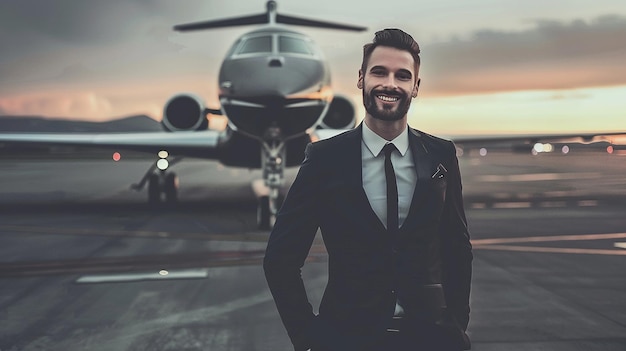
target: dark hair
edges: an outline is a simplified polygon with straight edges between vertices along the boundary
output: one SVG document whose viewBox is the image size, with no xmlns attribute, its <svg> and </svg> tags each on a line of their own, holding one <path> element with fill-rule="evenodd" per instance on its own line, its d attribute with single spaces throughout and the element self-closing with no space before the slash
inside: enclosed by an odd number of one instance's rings
<svg viewBox="0 0 626 351">
<path fill-rule="evenodd" d="M 408 51 L 413 57 L 416 68 L 420 65 L 420 49 L 418 44 L 411 35 L 397 28 L 393 28 L 391 29 L 386 29 L 376 32 L 372 43 L 365 44 L 363 47 L 363 59 L 361 69 L 364 74 L 370 57 L 372 53 L 377 46 L 383 46 L 392 47 L 401 50 Z"/>
</svg>

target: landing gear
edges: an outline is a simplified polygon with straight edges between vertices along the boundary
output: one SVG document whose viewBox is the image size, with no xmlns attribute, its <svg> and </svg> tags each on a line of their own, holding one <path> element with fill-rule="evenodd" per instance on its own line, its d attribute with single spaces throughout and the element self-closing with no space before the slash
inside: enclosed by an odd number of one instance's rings
<svg viewBox="0 0 626 351">
<path fill-rule="evenodd" d="M 182 160 L 181 158 L 175 158 L 171 161 L 167 160 L 167 153 L 161 151 L 159 154 L 159 160 L 154 163 L 148 170 L 140 182 L 131 186 L 132 189 L 139 191 L 148 183 L 148 202 L 151 204 L 159 204 L 164 200 L 168 203 L 173 203 L 177 201 L 178 197 L 178 178 L 176 173 L 167 171 L 170 166 Z"/>
<path fill-rule="evenodd" d="M 273 219 L 270 209 L 270 205 L 269 196 L 262 196 L 258 198 L 257 218 L 258 228 L 261 230 L 269 230 L 272 228 L 275 217 Z"/>
<path fill-rule="evenodd" d="M 148 202 L 151 204 L 159 203 L 161 199 L 161 191 L 159 175 L 154 173 L 149 175 L 148 182 Z"/>
<path fill-rule="evenodd" d="M 178 190 L 178 178 L 174 172 L 169 172 L 165 174 L 163 186 L 163 194 L 164 192 L 166 202 L 171 203 L 176 202 L 178 198 L 177 196 Z"/>
<path fill-rule="evenodd" d="M 177 201 L 178 185 L 178 178 L 175 172 L 171 172 L 159 171 L 161 172 L 149 174 L 148 181 L 148 202 L 152 204 L 157 204 L 164 200 L 168 203 L 173 203 Z"/>
<path fill-rule="evenodd" d="M 280 189 L 284 183 L 285 155 L 285 146 L 284 142 L 276 138 L 272 138 L 262 143 L 262 164 L 264 184 L 268 191 L 267 195 L 259 196 L 258 198 L 257 221 L 259 229 L 264 230 L 268 230 L 273 227 L 280 204 Z"/>
</svg>

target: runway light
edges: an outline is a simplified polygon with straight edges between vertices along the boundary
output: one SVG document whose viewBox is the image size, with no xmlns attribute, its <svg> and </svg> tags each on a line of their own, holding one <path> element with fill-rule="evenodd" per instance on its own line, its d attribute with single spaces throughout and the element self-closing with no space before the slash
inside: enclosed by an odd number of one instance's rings
<svg viewBox="0 0 626 351">
<path fill-rule="evenodd" d="M 121 158 L 121 154 L 118 152 L 114 152 L 112 157 L 115 162 L 119 161 Z"/>
<path fill-rule="evenodd" d="M 487 154 L 487 149 L 485 148 L 481 148 L 479 151 L 480 156 L 486 156 Z"/>
<path fill-rule="evenodd" d="M 162 159 L 168 158 L 169 154 L 166 150 L 162 150 L 158 152 L 158 157 Z"/>
<path fill-rule="evenodd" d="M 564 154 L 568 154 L 570 150 L 569 146 L 565 145 L 564 145 L 561 150 L 562 153 Z"/>
<path fill-rule="evenodd" d="M 164 171 L 169 167 L 169 162 L 165 159 L 161 159 L 157 161 L 156 165 L 159 170 Z"/>
<path fill-rule="evenodd" d="M 553 151 L 554 149 L 553 145 L 549 143 L 544 143 L 546 144 L 540 143 L 535 143 L 533 147 L 533 154 L 545 152 L 548 153 Z"/>
<path fill-rule="evenodd" d="M 611 145 L 610 144 L 607 148 L 607 153 L 612 154 L 613 154 L 614 150 L 613 146 Z"/>
<path fill-rule="evenodd" d="M 548 143 L 547 143 L 545 144 L 544 145 L 544 152 L 552 152 L 554 149 L 552 144 Z"/>
<path fill-rule="evenodd" d="M 168 275 L 170 273 L 166 270 L 160 270 L 159 273 L 159 275 L 164 276 Z"/>
</svg>

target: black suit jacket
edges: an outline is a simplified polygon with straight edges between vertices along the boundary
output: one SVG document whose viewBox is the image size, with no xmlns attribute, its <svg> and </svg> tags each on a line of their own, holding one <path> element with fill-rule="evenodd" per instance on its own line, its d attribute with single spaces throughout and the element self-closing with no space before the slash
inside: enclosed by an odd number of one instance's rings
<svg viewBox="0 0 626 351">
<path fill-rule="evenodd" d="M 469 300 L 472 253 L 463 205 L 460 174 L 454 144 L 410 128 L 409 139 L 418 178 L 409 212 L 397 235 L 391 237 L 372 209 L 362 186 L 362 126 L 337 136 L 311 144 L 307 147 L 305 159 L 277 216 L 276 222 L 268 242 L 264 263 L 266 278 L 283 322 L 296 350 L 336 345 L 345 349 L 363 349 L 384 332 L 393 315 L 396 300 L 400 297 L 408 317 L 422 318 L 434 302 L 424 292 L 424 287 L 442 286 L 447 306 L 443 314 L 434 317 L 433 323 L 442 324 L 463 341 L 463 347 L 468 348 L 470 343 L 464 332 L 469 320 Z M 329 256 L 329 278 L 317 316 L 313 313 L 301 277 L 301 269 L 319 227 Z"/>
</svg>

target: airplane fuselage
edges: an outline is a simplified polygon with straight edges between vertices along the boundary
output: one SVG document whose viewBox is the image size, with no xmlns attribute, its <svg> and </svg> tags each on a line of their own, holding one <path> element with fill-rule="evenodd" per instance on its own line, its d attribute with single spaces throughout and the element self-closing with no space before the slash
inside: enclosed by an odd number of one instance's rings
<svg viewBox="0 0 626 351">
<path fill-rule="evenodd" d="M 222 64 L 219 75 L 219 97 L 222 110 L 228 118 L 232 128 L 255 138 L 267 139 L 268 129 L 275 138 L 277 132 L 284 139 L 300 135 L 313 126 L 322 118 L 333 96 L 330 87 L 330 72 L 319 47 L 306 35 L 276 26 L 270 26 L 244 34 L 232 46 Z"/>
</svg>

